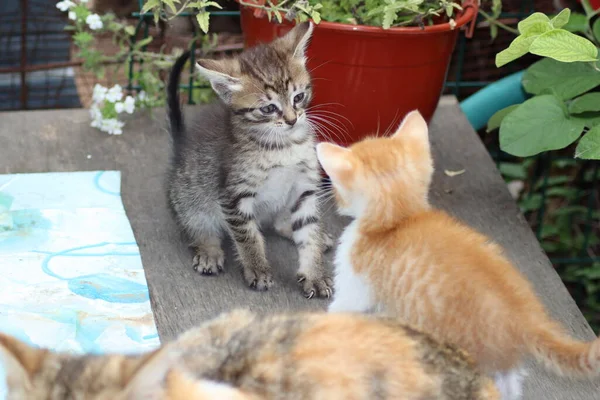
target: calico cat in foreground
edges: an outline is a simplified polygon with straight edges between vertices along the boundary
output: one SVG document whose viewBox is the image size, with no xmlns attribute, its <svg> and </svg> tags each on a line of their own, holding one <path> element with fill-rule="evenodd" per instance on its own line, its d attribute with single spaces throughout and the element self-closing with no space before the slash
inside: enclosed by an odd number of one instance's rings
<svg viewBox="0 0 600 400">
<path fill-rule="evenodd" d="M 209 80 L 220 100 L 194 111 L 193 121 L 184 123 L 178 96 L 180 75 L 189 57 L 189 53 L 184 54 L 174 63 L 168 87 L 169 120 L 173 146 L 173 154 L 168 180 L 168 198 L 178 223 L 190 240 L 195 252 L 193 268 L 204 275 L 217 274 L 223 270 L 224 260 L 222 241 L 225 233 L 229 233 L 235 243 L 246 283 L 256 290 L 266 290 L 273 284 L 271 268 L 265 256 L 265 240 L 260 229 L 271 225 L 281 235 L 294 241 L 299 251 L 298 281 L 306 297 L 331 297 L 332 281 L 323 264 L 323 253 L 331 244 L 331 238 L 321 230 L 318 196 L 320 171 L 315 151 L 315 136 L 306 112 L 312 96 L 310 75 L 306 68 L 305 50 L 313 29 L 312 23 L 307 22 L 298 25 L 283 37 L 247 50 L 234 58 L 218 60 L 200 59 L 196 69 Z"/>
<path fill-rule="evenodd" d="M 587 343 L 576 341 L 564 333 L 558 323 L 551 319 L 529 283 L 502 253 L 502 249 L 485 236 L 430 205 L 428 196 L 433 170 L 427 123 L 416 110 L 407 115 L 395 134 L 388 138 L 368 138 L 347 148 L 325 143 L 317 145 L 318 158 L 331 180 L 339 213 L 355 218 L 342 234 L 335 260 L 335 277 L 336 293 L 329 308 L 331 312 L 347 311 L 364 312 L 374 308 L 389 314 L 430 334 L 438 340 L 456 344 L 470 353 L 484 372 L 494 375 L 504 398 L 519 398 L 521 390 L 520 364 L 524 354 L 530 354 L 558 373 L 580 377 L 600 377 L 600 339 Z"/>
<path fill-rule="evenodd" d="M 185 333 L 176 340 L 151 353 L 140 356 L 109 355 L 101 356 L 82 356 L 56 353 L 31 347 L 11 337 L 0 334 L 0 361 L 4 362 L 9 390 L 8 400 L 66 400 L 70 399 L 107 400 L 167 399 L 172 400 L 256 400 L 260 399 L 321 400 L 355 400 L 385 399 L 408 400 L 434 399 L 445 400 L 496 400 L 500 397 L 491 379 L 479 374 L 466 354 L 452 346 L 440 344 L 426 335 L 390 319 L 362 315 L 317 313 L 289 314 L 261 317 L 244 310 L 234 310 Z"/>
</svg>

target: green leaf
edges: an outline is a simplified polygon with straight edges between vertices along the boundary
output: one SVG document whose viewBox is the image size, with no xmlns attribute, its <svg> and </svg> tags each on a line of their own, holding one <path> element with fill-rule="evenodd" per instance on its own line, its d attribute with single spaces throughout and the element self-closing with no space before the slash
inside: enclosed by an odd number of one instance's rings
<svg viewBox="0 0 600 400">
<path fill-rule="evenodd" d="M 550 24 L 555 28 L 557 29 L 561 28 L 569 22 L 571 11 L 570 13 L 570 9 L 566 8 L 560 12 L 560 13 L 550 20 Z"/>
<path fill-rule="evenodd" d="M 585 32 L 588 26 L 588 22 L 587 18 L 584 14 L 578 13 L 571 13 L 569 20 L 567 24 L 563 26 L 563 29 L 574 33 L 581 32 Z"/>
<path fill-rule="evenodd" d="M 564 100 L 570 99 L 588 91 L 600 85 L 600 74 L 591 65 L 583 63 L 563 63 L 550 59 L 544 59 L 537 62 L 528 68 L 523 77 L 522 84 L 525 90 L 529 93 L 537 95 L 541 94 L 547 90 L 552 90 Z"/>
<path fill-rule="evenodd" d="M 278 23 L 282 23 L 283 19 L 281 13 L 277 11 L 275 11 L 274 14 L 278 22 Z"/>
<path fill-rule="evenodd" d="M 489 120 L 487 126 L 486 132 L 488 133 L 500 127 L 502 120 L 511 112 L 517 108 L 521 104 L 516 104 L 507 107 L 496 112 Z"/>
<path fill-rule="evenodd" d="M 524 212 L 531 211 L 540 209 L 542 204 L 543 204 L 543 199 L 541 195 L 542 194 L 534 194 L 530 196 L 527 196 L 519 202 L 520 209 Z"/>
<path fill-rule="evenodd" d="M 149 44 L 153 39 L 153 37 L 147 37 L 135 43 L 134 46 L 135 49 L 139 49 Z"/>
<path fill-rule="evenodd" d="M 396 18 L 396 12 L 392 9 L 388 9 L 387 6 L 384 10 L 384 14 L 383 18 L 382 27 L 385 29 L 389 29 L 393 23 Z"/>
<path fill-rule="evenodd" d="M 159 0 L 148 0 L 144 5 L 141 10 L 141 13 L 145 13 L 154 8 L 160 6 L 160 4 Z"/>
<path fill-rule="evenodd" d="M 133 36 L 135 33 L 135 28 L 132 26 L 127 26 L 125 27 L 125 31 L 129 36 Z"/>
<path fill-rule="evenodd" d="M 543 23 L 550 24 L 550 20 L 544 13 L 536 12 L 531 15 L 518 23 L 518 31 L 522 34 L 526 34 L 529 28 L 533 25 L 537 23 Z"/>
<path fill-rule="evenodd" d="M 502 67 L 510 62 L 515 60 L 528 53 L 531 45 L 538 36 L 527 37 L 523 36 L 519 36 L 513 40 L 508 48 L 504 50 L 497 54 L 495 59 L 496 67 Z"/>
<path fill-rule="evenodd" d="M 168 6 L 171 10 L 171 12 L 175 13 L 177 12 L 175 4 L 174 5 L 174 0 L 162 0 L 162 2 Z"/>
<path fill-rule="evenodd" d="M 311 17 L 314 23 L 318 25 L 321 21 L 321 16 L 319 12 L 317 11 L 313 11 L 311 15 Z"/>
<path fill-rule="evenodd" d="M 577 114 L 572 118 L 580 120 L 585 126 L 585 127 L 590 128 L 590 129 L 599 125 L 600 125 L 600 112 L 586 112 L 579 114 Z"/>
<path fill-rule="evenodd" d="M 209 23 L 210 13 L 206 12 L 205 12 L 195 15 L 201 30 L 205 33 L 207 33 L 209 28 Z"/>
<path fill-rule="evenodd" d="M 596 126 L 587 132 L 579 141 L 575 151 L 575 158 L 587 159 L 600 160 L 600 126 Z"/>
<path fill-rule="evenodd" d="M 502 150 L 512 155 L 520 157 L 526 157 L 535 155 L 545 151 L 561 149 L 571 144 L 581 135 L 584 125 L 581 121 L 571 118 L 566 114 L 563 102 L 557 97 L 553 95 L 540 95 L 527 100 L 516 109 L 505 117 L 500 126 L 500 146 Z"/>
<path fill-rule="evenodd" d="M 593 25 L 592 30 L 594 36 L 597 41 L 600 42 L 600 18 L 598 19 L 596 19 Z"/>
<path fill-rule="evenodd" d="M 573 114 L 577 114 L 585 112 L 596 111 L 600 111 L 600 92 L 594 92 L 592 93 L 588 93 L 573 100 L 569 106 L 569 112 Z"/>
<path fill-rule="evenodd" d="M 529 48 L 530 53 L 537 55 L 552 58 L 558 61 L 567 62 L 573 62 L 578 61 L 587 62 L 597 60 L 598 50 L 594 44 L 587 39 L 562 29 L 557 29 L 546 32 L 535 39 Z"/>
<path fill-rule="evenodd" d="M 77 32 L 73 37 L 74 42 L 77 46 L 82 47 L 92 42 L 94 39 L 93 35 L 88 32 Z"/>
<path fill-rule="evenodd" d="M 504 162 L 499 164 L 499 169 L 502 175 L 509 178 L 516 179 L 520 179 L 522 180 L 527 178 L 527 171 L 524 165 L 519 163 L 512 163 Z"/>
</svg>

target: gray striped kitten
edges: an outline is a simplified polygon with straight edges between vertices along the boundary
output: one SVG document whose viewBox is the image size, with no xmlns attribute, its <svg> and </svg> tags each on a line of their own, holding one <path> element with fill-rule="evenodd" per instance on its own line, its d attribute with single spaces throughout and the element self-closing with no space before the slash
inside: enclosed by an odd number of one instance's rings
<svg viewBox="0 0 600 400">
<path fill-rule="evenodd" d="M 298 25 L 286 35 L 270 43 L 251 48 L 234 58 L 218 60 L 200 59 L 196 69 L 208 79 L 220 100 L 197 110 L 192 121 L 184 124 L 178 96 L 178 88 L 181 72 L 190 54 L 183 54 L 176 62 L 171 73 L 168 89 L 169 120 L 173 143 L 173 153 L 168 183 L 169 201 L 180 227 L 189 238 L 194 249 L 193 268 L 204 275 L 218 274 L 224 266 L 223 237 L 227 232 L 234 239 L 246 283 L 256 290 L 267 290 L 273 283 L 271 268 L 265 256 L 265 240 L 260 229 L 272 225 L 277 233 L 294 241 L 298 249 L 300 262 L 297 277 L 306 297 L 330 297 L 333 289 L 331 279 L 323 264 L 323 253 L 331 244 L 331 239 L 321 230 L 318 197 L 320 171 L 315 150 L 315 138 L 305 112 L 311 100 L 311 79 L 305 65 L 305 50 L 313 29 L 309 22 Z"/>
</svg>

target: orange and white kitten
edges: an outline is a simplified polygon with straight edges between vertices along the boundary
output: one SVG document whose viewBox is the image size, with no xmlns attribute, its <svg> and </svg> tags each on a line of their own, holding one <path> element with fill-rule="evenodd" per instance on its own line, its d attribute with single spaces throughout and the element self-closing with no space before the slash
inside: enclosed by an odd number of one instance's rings
<svg viewBox="0 0 600 400">
<path fill-rule="evenodd" d="M 550 318 L 527 280 L 502 253 L 502 249 L 490 239 L 443 212 L 432 208 L 428 200 L 428 192 L 434 171 L 426 123 L 418 111 L 414 111 L 407 115 L 395 134 L 388 138 L 368 138 L 347 148 L 323 142 L 317 146 L 318 159 L 331 179 L 339 212 L 354 218 L 341 237 L 335 260 L 335 293 L 329 312 L 351 311 L 362 312 L 379 309 L 434 336 L 438 340 L 453 343 L 467 350 L 486 373 L 493 375 L 505 399 L 520 398 L 523 376 L 520 367 L 523 355 L 530 354 L 559 374 L 581 377 L 600 377 L 600 339 L 589 343 L 578 342 L 564 333 L 559 325 Z"/>
</svg>

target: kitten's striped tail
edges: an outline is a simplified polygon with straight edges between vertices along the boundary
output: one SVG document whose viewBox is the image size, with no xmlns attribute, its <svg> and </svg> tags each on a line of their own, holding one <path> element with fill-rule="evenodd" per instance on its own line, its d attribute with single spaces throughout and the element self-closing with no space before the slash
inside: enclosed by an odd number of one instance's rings
<svg viewBox="0 0 600 400">
<path fill-rule="evenodd" d="M 170 132 L 175 142 L 177 140 L 182 136 L 184 128 L 183 117 L 181 107 L 179 101 L 179 85 L 181 73 L 186 63 L 190 56 L 190 51 L 186 51 L 176 60 L 171 70 L 167 87 L 167 99 L 168 115 L 170 127 Z"/>
<path fill-rule="evenodd" d="M 583 342 L 575 340 L 560 332 L 560 328 L 553 322 L 544 322 L 537 324 L 531 322 L 531 327 L 525 338 L 525 343 L 530 352 L 537 360 L 542 362 L 550 369 L 561 375 L 575 377 L 600 377 L 600 337 L 590 342 Z"/>
</svg>

